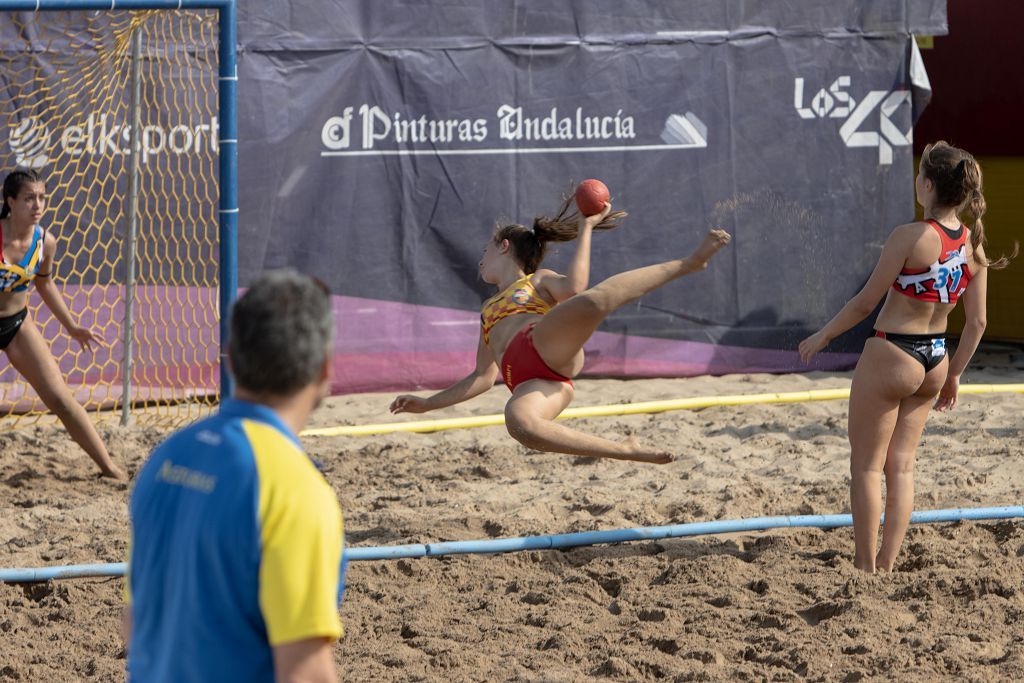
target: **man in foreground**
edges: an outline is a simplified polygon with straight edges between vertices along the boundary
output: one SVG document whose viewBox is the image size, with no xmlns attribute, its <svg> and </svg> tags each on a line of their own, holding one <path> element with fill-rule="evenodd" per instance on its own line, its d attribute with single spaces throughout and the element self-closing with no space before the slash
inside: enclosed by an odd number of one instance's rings
<svg viewBox="0 0 1024 683">
<path fill-rule="evenodd" d="M 130 501 L 131 547 L 126 591 L 125 632 L 128 642 L 128 681 L 156 681 L 336 681 L 331 644 L 343 633 L 338 613 L 344 569 L 341 511 L 334 493 L 312 460 L 302 451 L 297 435 L 329 390 L 334 324 L 329 294 L 312 280 L 291 270 L 265 273 L 233 306 L 227 360 L 236 385 L 235 397 L 223 401 L 219 413 L 178 432 L 158 446 L 139 473 Z"/>
</svg>

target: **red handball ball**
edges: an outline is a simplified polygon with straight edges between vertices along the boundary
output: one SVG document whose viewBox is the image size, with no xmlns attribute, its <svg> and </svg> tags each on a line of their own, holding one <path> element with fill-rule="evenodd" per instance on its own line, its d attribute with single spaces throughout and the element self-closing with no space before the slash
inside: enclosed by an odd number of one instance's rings
<svg viewBox="0 0 1024 683">
<path fill-rule="evenodd" d="M 585 216 L 591 216 L 601 213 L 604 209 L 604 203 L 610 201 L 610 194 L 608 189 L 604 183 L 596 179 L 588 179 L 581 182 L 577 187 L 575 193 L 575 200 L 580 212 Z"/>
</svg>

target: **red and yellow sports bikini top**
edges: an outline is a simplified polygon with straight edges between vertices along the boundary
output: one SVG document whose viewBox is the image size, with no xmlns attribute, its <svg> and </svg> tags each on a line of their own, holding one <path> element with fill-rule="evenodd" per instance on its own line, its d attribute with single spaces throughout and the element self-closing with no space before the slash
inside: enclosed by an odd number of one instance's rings
<svg viewBox="0 0 1024 683">
<path fill-rule="evenodd" d="M 34 228 L 32 241 L 24 257 L 18 263 L 8 263 L 3 255 L 2 244 L 2 227 L 0 227 L 0 292 L 5 293 L 26 291 L 37 275 L 43 259 L 44 243 L 44 230 L 37 224 Z"/>
<path fill-rule="evenodd" d="M 965 290 L 972 277 L 966 258 L 966 244 L 970 231 L 962 224 L 958 230 L 951 230 L 933 220 L 927 220 L 939 235 L 941 242 L 941 249 L 939 257 L 929 268 L 922 270 L 910 270 L 904 268 L 892 286 L 896 291 L 921 301 L 948 303 L 955 304 Z"/>
<path fill-rule="evenodd" d="M 543 315 L 551 309 L 551 305 L 541 297 L 533 283 L 531 274 L 517 280 L 495 296 L 487 300 L 482 306 L 481 320 L 484 342 L 489 344 L 489 334 L 491 329 L 498 321 L 511 316 L 530 313 Z"/>
</svg>

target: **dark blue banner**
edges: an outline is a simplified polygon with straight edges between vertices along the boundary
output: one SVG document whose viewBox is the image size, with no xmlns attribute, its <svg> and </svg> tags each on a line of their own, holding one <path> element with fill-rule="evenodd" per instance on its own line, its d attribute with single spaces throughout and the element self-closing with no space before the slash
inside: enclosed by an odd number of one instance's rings
<svg viewBox="0 0 1024 683">
<path fill-rule="evenodd" d="M 911 126 L 930 94 L 910 32 L 944 32 L 942 2 L 875 2 L 842 11 L 829 2 L 767 3 L 709 2 L 667 7 L 660 3 L 491 3 L 479 2 L 396 8 L 361 2 L 277 18 L 253 12 L 246 18 L 242 114 L 243 281 L 265 268 L 292 265 L 323 278 L 345 302 L 357 334 L 349 341 L 342 323 L 339 358 L 380 361 L 388 386 L 442 383 L 464 373 L 475 349 L 479 303 L 493 292 L 477 278 L 477 260 L 497 221 L 524 222 L 553 211 L 572 182 L 595 176 L 610 186 L 615 207 L 631 213 L 621 228 L 595 237 L 591 283 L 617 272 L 687 253 L 712 224 L 736 235 L 731 249 L 704 274 L 662 289 L 610 317 L 592 345 L 589 373 L 663 374 L 796 369 L 795 343 L 840 307 L 865 281 L 890 228 L 913 217 Z M 561 269 L 576 248 L 571 242 L 556 250 L 544 265 Z M 853 356 L 841 353 L 822 361 L 834 367 L 850 363 Z M 850 339 L 838 350 L 859 350 L 860 339 Z M 377 388 L 369 379 L 351 386 Z"/>
<path fill-rule="evenodd" d="M 794 348 L 863 285 L 892 226 L 913 218 L 911 129 L 931 93 L 911 34 L 946 32 L 943 0 L 884 0 L 838 5 L 828 0 L 773 1 L 711 0 L 684 3 L 545 0 L 502 2 L 465 0 L 445 3 L 244 3 L 239 14 L 240 285 L 265 269 L 289 265 L 324 279 L 336 297 L 339 318 L 337 390 L 364 390 L 444 384 L 468 371 L 477 344 L 479 304 L 494 292 L 477 277 L 477 262 L 497 222 L 523 222 L 553 212 L 574 181 L 599 177 L 611 190 L 614 207 L 630 212 L 621 228 L 595 236 L 590 283 L 618 272 L 688 253 L 711 225 L 728 229 L 736 239 L 707 271 L 658 290 L 609 317 L 588 348 L 588 374 L 669 375 L 801 369 Z M 11 158 L 32 155 L 31 136 L 66 140 L 71 155 L 90 144 L 119 144 L 125 130 L 124 93 L 115 116 L 98 111 L 71 130 L 8 113 Z M 197 113 L 185 122 L 161 116 L 150 116 L 148 151 L 201 161 L 217 132 L 217 120 Z M 816 367 L 848 367 L 862 342 L 856 331 L 837 341 Z M 564 269 L 576 245 L 570 242 L 552 250 L 545 266 Z M 207 69 L 205 48 L 176 63 Z M 48 56 L 28 50 L 14 57 L 45 65 Z"/>
</svg>

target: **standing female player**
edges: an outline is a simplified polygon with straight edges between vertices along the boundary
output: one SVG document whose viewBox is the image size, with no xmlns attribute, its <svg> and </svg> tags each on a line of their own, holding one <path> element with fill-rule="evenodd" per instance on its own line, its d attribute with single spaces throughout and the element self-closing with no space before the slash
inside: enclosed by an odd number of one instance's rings
<svg viewBox="0 0 1024 683">
<path fill-rule="evenodd" d="M 672 454 L 643 448 L 631 440 L 622 443 L 582 433 L 554 421 L 570 403 L 574 392 L 572 380 L 584 365 L 583 345 L 606 317 L 621 306 L 677 278 L 704 269 L 709 259 L 731 239 L 723 230 L 711 230 L 691 256 L 616 274 L 588 290 L 592 230 L 614 228 L 625 213 L 613 213 L 607 201 L 602 212 L 591 217 L 573 216 L 568 197 L 554 218 L 536 218 L 531 228 L 513 224 L 499 227 L 485 248 L 479 268 L 483 281 L 497 286 L 499 293 L 483 304 L 482 326 L 475 369 L 459 382 L 427 398 L 399 395 L 390 406 L 391 413 L 420 413 L 452 405 L 477 396 L 493 386 L 499 374 L 512 393 L 504 412 L 509 435 L 529 448 L 560 453 L 656 463 L 671 462 Z M 548 242 L 578 240 L 578 247 L 566 275 L 539 268 Z"/>
<path fill-rule="evenodd" d="M 897 227 L 888 238 L 875 269 L 864 287 L 828 324 L 798 345 L 804 363 L 832 340 L 869 315 L 883 295 L 887 297 L 876 321 L 876 332 L 866 342 L 853 377 L 849 408 L 848 432 L 851 449 L 851 504 L 855 537 L 855 567 L 868 572 L 892 570 L 913 510 L 915 451 L 934 398 L 937 411 L 956 406 L 959 379 L 980 342 L 986 323 L 986 285 L 988 268 L 1006 267 L 1008 258 L 989 263 L 985 255 L 982 216 L 985 211 L 981 169 L 971 154 L 940 141 L 925 147 L 915 183 L 917 202 L 923 207 L 925 220 Z M 966 324 L 952 362 L 947 359 L 944 335 L 949 314 L 961 296 L 966 306 Z M 881 473 L 886 477 L 885 523 L 881 547 L 876 551 L 881 508 Z M 959 220 L 962 211 L 975 221 L 970 230 Z"/>
<path fill-rule="evenodd" d="M 63 423 L 72 437 L 96 463 L 104 476 L 123 481 L 127 477 L 112 461 L 102 441 L 81 405 L 74 400 L 39 330 L 28 315 L 28 287 L 34 282 L 42 300 L 72 338 L 85 348 L 97 340 L 90 330 L 75 324 L 61 295 L 51 277 L 55 264 L 56 240 L 51 234 L 38 225 L 46 206 L 45 186 L 40 176 L 33 170 L 16 170 L 5 178 L 2 191 L 3 205 L 0 211 L 0 348 L 5 351 L 11 364 L 30 384 L 45 404 Z"/>
</svg>

